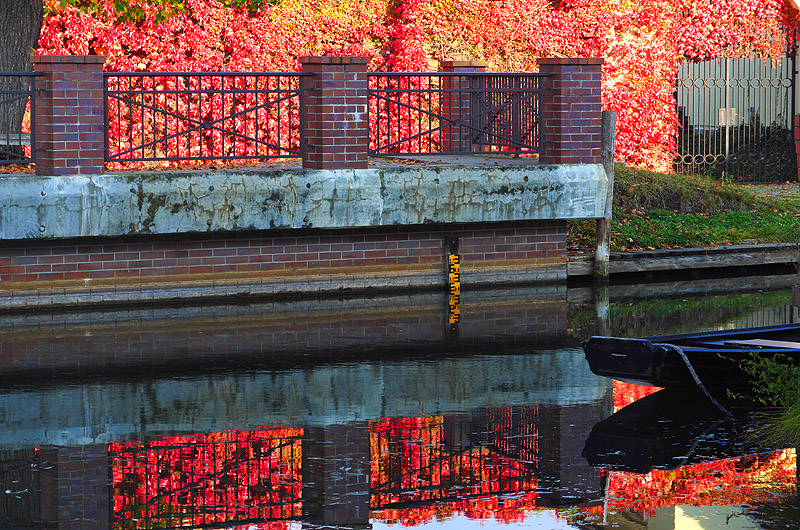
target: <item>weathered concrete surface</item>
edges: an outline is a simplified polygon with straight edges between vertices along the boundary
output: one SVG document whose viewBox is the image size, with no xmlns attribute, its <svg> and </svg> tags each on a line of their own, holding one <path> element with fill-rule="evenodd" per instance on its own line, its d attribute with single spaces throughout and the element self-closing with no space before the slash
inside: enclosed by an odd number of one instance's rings
<svg viewBox="0 0 800 530">
<path fill-rule="evenodd" d="M 317 170 L 257 168 L 169 172 L 110 173 L 94 176 L 43 177 L 28 174 L 0 176 L 0 239 L 53 238 L 246 230 L 278 228 L 332 228 L 503 221 L 542 219 L 600 218 L 607 191 L 607 180 L 601 165 L 595 165 L 481 164 L 479 157 L 472 165 L 434 165 L 377 167 L 361 170 Z"/>
</svg>

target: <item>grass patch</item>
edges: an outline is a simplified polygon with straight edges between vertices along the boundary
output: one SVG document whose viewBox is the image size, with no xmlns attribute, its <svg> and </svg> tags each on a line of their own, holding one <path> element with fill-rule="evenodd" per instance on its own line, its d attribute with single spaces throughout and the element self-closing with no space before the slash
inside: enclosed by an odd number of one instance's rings
<svg viewBox="0 0 800 530">
<path fill-rule="evenodd" d="M 749 352 L 747 357 L 742 363 L 742 368 L 751 376 L 754 393 L 763 404 L 778 408 L 773 412 L 762 414 L 764 424 L 761 435 L 769 445 L 777 447 L 800 447 L 800 369 L 793 358 L 779 354 L 765 357 L 760 351 Z"/>
<path fill-rule="evenodd" d="M 800 198 L 763 198 L 748 187 L 718 182 L 702 176 L 690 176 L 660 173 L 619 166 L 615 170 L 615 189 L 611 241 L 611 249 L 615 251 L 738 244 L 748 242 L 796 242 L 800 237 Z M 595 242 L 595 220 L 581 220 L 570 222 L 568 246 L 572 249 L 593 250 Z"/>
</svg>

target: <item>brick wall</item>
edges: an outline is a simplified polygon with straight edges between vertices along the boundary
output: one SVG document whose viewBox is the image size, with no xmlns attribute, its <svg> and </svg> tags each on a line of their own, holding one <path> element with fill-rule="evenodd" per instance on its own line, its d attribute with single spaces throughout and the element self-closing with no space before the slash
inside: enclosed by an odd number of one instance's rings
<svg viewBox="0 0 800 530">
<path fill-rule="evenodd" d="M 26 293 L 83 293 L 101 289 L 132 292 L 145 291 L 154 287 L 202 285 L 209 292 L 197 292 L 195 296 L 214 295 L 214 286 L 233 285 L 243 288 L 248 285 L 272 285 L 260 294 L 292 291 L 318 292 L 328 289 L 373 288 L 383 286 L 398 287 L 443 286 L 446 279 L 444 237 L 458 237 L 462 264 L 462 281 L 465 285 L 496 281 L 498 276 L 486 277 L 502 270 L 509 274 L 507 281 L 564 280 L 566 273 L 566 224 L 562 221 L 522 221 L 509 223 L 370 228 L 362 229 L 224 233 L 207 235 L 197 234 L 119 238 L 42 239 L 0 242 L 0 307 L 18 303 Z"/>
<path fill-rule="evenodd" d="M 310 74 L 303 79 L 303 86 L 307 89 L 304 96 L 303 115 L 303 137 L 305 145 L 303 153 L 303 167 L 309 169 L 361 169 L 367 167 L 367 153 L 369 145 L 367 64 L 370 57 L 301 57 L 302 73 Z"/>
<path fill-rule="evenodd" d="M 36 105 L 36 171 L 42 175 L 97 174 L 104 171 L 104 82 L 102 69 L 106 58 L 101 56 L 34 56 L 35 71 L 41 74 Z M 301 57 L 303 93 L 301 97 L 303 167 L 309 169 L 366 168 L 369 137 L 367 57 Z M 600 70 L 604 59 L 586 58 L 545 58 L 538 60 L 540 72 L 548 74 L 542 81 L 540 116 L 541 160 L 546 163 L 600 163 Z M 470 146 L 471 130 L 461 125 L 442 129 L 442 147 L 444 151 L 481 151 L 480 146 Z M 442 95 L 442 114 L 457 121 L 471 114 L 470 93 Z M 441 69 L 446 72 L 479 72 L 485 70 L 485 63 L 474 61 L 444 61 Z M 469 87 L 469 78 L 456 76 L 443 78 L 443 88 Z"/>
<path fill-rule="evenodd" d="M 540 154 L 540 161 L 547 164 L 600 163 L 601 145 L 601 67 L 605 60 L 594 58 L 543 58 L 537 60 L 540 72 L 549 76 L 542 79 L 542 93 L 540 101 L 540 132 L 542 143 Z"/>
<path fill-rule="evenodd" d="M 103 67 L 105 56 L 33 56 L 34 70 L 42 76 L 37 81 L 37 96 L 35 110 L 36 142 L 35 150 L 36 160 L 36 173 L 40 175 L 98 174 L 104 172 L 104 122 Z"/>
</svg>

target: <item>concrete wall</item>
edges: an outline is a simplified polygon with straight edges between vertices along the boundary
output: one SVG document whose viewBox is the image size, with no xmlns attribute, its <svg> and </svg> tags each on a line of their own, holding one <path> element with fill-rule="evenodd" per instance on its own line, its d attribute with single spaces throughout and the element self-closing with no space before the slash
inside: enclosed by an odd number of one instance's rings
<svg viewBox="0 0 800 530">
<path fill-rule="evenodd" d="M 536 164 L 492 165 L 477 157 L 471 166 L 440 165 L 406 166 L 356 170 L 231 169 L 212 171 L 114 173 L 52 177 L 25 174 L 0 176 L 0 240 L 155 234 L 307 228 L 344 228 L 453 223 L 547 220 L 601 217 L 608 183 L 600 164 L 541 166 Z"/>
</svg>

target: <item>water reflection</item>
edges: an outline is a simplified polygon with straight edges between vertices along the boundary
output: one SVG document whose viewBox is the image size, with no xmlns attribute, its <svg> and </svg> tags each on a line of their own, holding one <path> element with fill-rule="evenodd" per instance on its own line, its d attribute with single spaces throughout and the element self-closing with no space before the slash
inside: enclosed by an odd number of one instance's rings
<svg viewBox="0 0 800 530">
<path fill-rule="evenodd" d="M 0 492 L 0 528 L 117 529 L 183 528 L 276 529 L 421 527 L 434 524 L 446 528 L 559 528 L 576 527 L 677 528 L 690 518 L 711 529 L 716 519 L 752 524 L 740 504 L 771 501 L 793 492 L 796 479 L 794 451 L 766 452 L 738 435 L 750 428 L 745 416 L 734 422 L 720 421 L 694 397 L 658 397 L 649 389 L 616 383 L 590 374 L 576 341 L 593 333 L 598 313 L 611 333 L 642 334 L 739 325 L 749 319 L 796 319 L 787 291 L 694 297 L 683 291 L 676 297 L 636 301 L 611 287 L 606 311 L 596 312 L 590 299 L 533 290 L 465 296 L 458 342 L 449 337 L 438 294 L 388 301 L 363 301 L 340 312 L 310 311 L 310 301 L 280 308 L 275 305 L 97 314 L 13 317 L 1 323 L 0 356 L 17 376 L 0 386 Z M 31 379 L 24 361 L 77 373 L 67 378 Z M 132 354 L 157 370 L 150 374 L 121 375 L 119 367 L 136 366 Z M 626 459 L 645 446 L 653 451 L 649 461 L 624 471 Z M 274 365 L 273 359 L 294 352 L 302 363 Z M 605 446 L 588 455 L 600 434 Z M 655 425 L 636 422 L 656 418 Z"/>
</svg>

